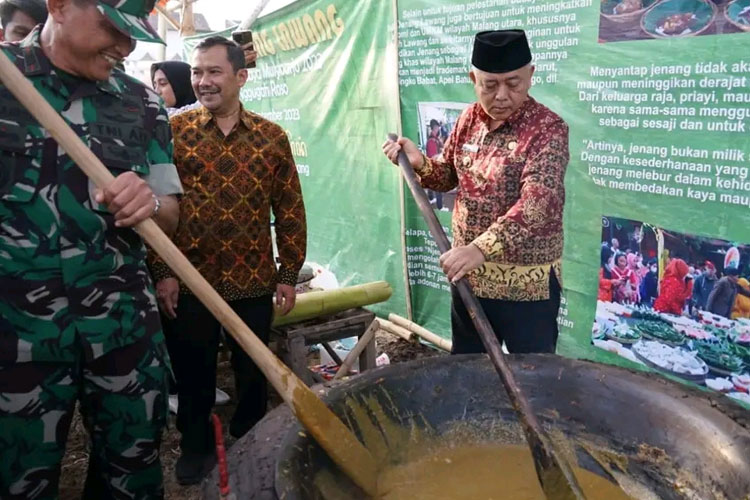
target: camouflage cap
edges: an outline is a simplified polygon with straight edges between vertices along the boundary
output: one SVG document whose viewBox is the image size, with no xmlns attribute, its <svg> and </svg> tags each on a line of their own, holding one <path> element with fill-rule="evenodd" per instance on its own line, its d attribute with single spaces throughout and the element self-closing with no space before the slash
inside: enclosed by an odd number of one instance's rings
<svg viewBox="0 0 750 500">
<path fill-rule="evenodd" d="M 98 0 L 98 9 L 114 24 L 117 29 L 126 34 L 135 40 L 165 44 L 148 21 L 149 14 L 154 8 L 155 0 Z"/>
<path fill-rule="evenodd" d="M 0 0 L 0 17 L 4 18 L 8 17 L 12 9 L 18 9 L 30 16 L 36 23 L 43 23 L 46 21 L 48 14 L 45 0 Z"/>
</svg>

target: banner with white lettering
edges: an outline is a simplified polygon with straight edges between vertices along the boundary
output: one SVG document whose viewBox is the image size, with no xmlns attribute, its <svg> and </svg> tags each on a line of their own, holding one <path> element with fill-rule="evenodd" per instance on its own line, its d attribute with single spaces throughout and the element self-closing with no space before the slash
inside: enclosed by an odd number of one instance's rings
<svg viewBox="0 0 750 500">
<path fill-rule="evenodd" d="M 476 99 L 468 73 L 473 34 L 486 29 L 523 28 L 530 38 L 536 68 L 531 95 L 563 117 L 569 125 L 571 159 L 566 177 L 565 242 L 563 271 L 564 297 L 558 322 L 561 328 L 559 354 L 648 369 L 704 384 L 747 402 L 750 388 L 750 300 L 743 295 L 750 272 L 750 32 L 750 1 L 672 0 L 545 0 L 400 0 L 399 5 L 399 75 L 403 131 L 429 154 L 436 156 L 462 109 Z M 449 288 L 437 266 L 437 254 L 414 203 L 407 203 L 406 233 L 408 266 L 415 320 L 449 336 Z M 444 225 L 449 227 L 454 193 L 428 193 Z"/>
</svg>

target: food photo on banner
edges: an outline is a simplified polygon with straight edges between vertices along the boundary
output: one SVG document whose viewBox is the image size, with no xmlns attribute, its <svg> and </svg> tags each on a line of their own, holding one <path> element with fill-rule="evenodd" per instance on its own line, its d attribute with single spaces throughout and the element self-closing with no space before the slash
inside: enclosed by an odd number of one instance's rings
<svg viewBox="0 0 750 500">
<path fill-rule="evenodd" d="M 750 246 L 713 238 L 682 234 L 642 222 L 605 216 L 602 220 L 602 233 L 600 249 L 599 284 L 596 313 L 592 331 L 592 345 L 660 372 L 702 385 L 738 400 L 750 403 L 750 270 Z"/>
<path fill-rule="evenodd" d="M 750 0 L 601 0 L 599 35 L 600 42 L 611 42 L 644 39 L 665 39 L 709 35 L 721 35 L 750 31 Z"/>
</svg>

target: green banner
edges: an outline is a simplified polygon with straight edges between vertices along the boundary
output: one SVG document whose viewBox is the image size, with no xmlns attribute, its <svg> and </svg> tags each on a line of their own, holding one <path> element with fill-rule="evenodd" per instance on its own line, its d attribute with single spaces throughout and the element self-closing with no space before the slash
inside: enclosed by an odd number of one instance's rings
<svg viewBox="0 0 750 500">
<path fill-rule="evenodd" d="M 301 0 L 257 21 L 252 28 L 255 47 L 259 57 L 256 68 L 249 70 L 249 83 L 242 89 L 241 98 L 246 108 L 282 126 L 288 135 L 302 184 L 308 224 L 308 260 L 328 268 L 342 287 L 378 280 L 387 280 L 395 290 L 390 302 L 371 307 L 377 313 L 407 313 L 402 251 L 399 171 L 384 164 L 380 147 L 389 131 L 398 130 L 398 107 L 395 71 L 394 8 L 391 2 L 367 2 L 319 0 Z M 185 40 L 186 52 L 190 51 L 202 36 Z M 218 34 L 229 37 L 231 29 Z"/>
<path fill-rule="evenodd" d="M 450 294 L 438 263 L 438 252 L 416 206 L 407 195 L 402 221 L 398 171 L 387 164 L 380 150 L 385 132 L 397 128 L 399 96 L 402 131 L 431 156 L 437 156 L 462 110 L 476 99 L 468 74 L 473 35 L 487 29 L 524 28 L 529 36 L 536 69 L 531 95 L 567 120 L 570 127 L 570 161 L 566 177 L 564 295 L 558 320 L 562 332 L 557 351 L 562 355 L 624 365 L 702 383 L 745 400 L 750 387 L 750 297 L 710 297 L 710 286 L 732 291 L 739 289 L 727 275 L 750 273 L 750 0 L 399 0 L 396 34 L 391 1 L 300 1 L 263 20 L 253 29 L 260 59 L 242 96 L 247 107 L 283 125 L 289 134 L 302 179 L 310 227 L 310 260 L 328 265 L 344 285 L 385 278 L 395 287 L 394 299 L 375 311 L 405 314 L 407 278 L 413 320 L 445 337 L 450 337 Z M 449 236 L 455 192 L 427 194 Z"/>
<path fill-rule="evenodd" d="M 732 320 L 709 314 L 688 290 L 680 310 L 650 316 L 657 295 L 667 293 L 662 281 L 669 259 L 682 259 L 689 267 L 687 281 L 697 281 L 709 261 L 722 277 L 731 266 L 747 277 L 750 258 L 750 90 L 750 0 L 541 1 L 537 0 L 400 0 L 399 5 L 399 78 L 404 133 L 427 151 L 441 145 L 429 136 L 431 123 L 438 122 L 443 141 L 461 109 L 476 99 L 467 74 L 473 34 L 487 29 L 524 28 L 530 39 L 536 70 L 531 95 L 563 117 L 570 126 L 571 159 L 566 178 L 567 200 L 565 209 L 564 296 L 559 319 L 562 333 L 558 351 L 563 355 L 653 369 L 698 381 L 723 379 L 736 397 L 742 398 L 744 379 L 734 384 L 750 368 L 750 323 L 745 314 Z M 416 206 L 408 202 L 406 213 L 407 250 L 415 320 L 449 335 L 449 296 Z M 614 296 L 599 302 L 602 247 L 618 246 L 626 263 L 630 253 L 633 276 L 616 283 Z M 451 193 L 440 196 L 429 193 L 445 226 L 450 226 Z M 659 365 L 661 345 L 666 358 L 679 364 L 683 352 L 686 368 L 668 369 Z M 655 294 L 642 291 L 644 282 L 656 283 Z M 638 348 L 618 334 L 643 340 Z M 649 319 L 663 322 L 663 331 L 648 323 Z"/>
</svg>

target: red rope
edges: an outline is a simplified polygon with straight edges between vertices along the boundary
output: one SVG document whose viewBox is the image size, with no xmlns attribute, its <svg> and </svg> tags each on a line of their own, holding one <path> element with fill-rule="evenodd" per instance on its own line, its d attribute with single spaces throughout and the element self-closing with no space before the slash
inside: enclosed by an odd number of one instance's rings
<svg viewBox="0 0 750 500">
<path fill-rule="evenodd" d="M 211 415 L 213 421 L 216 447 L 216 453 L 219 472 L 219 486 L 222 499 L 227 499 L 231 492 L 228 477 L 228 470 L 226 456 L 226 452 L 224 444 L 222 426 L 220 420 L 216 414 Z"/>
</svg>

